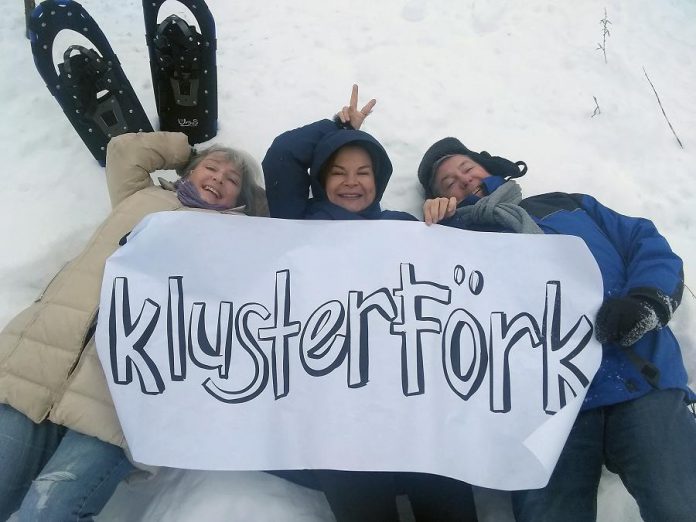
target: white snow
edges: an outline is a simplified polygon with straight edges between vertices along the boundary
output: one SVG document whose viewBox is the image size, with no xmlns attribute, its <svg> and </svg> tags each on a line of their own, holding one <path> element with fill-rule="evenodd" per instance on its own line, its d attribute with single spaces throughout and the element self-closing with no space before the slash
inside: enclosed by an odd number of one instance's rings
<svg viewBox="0 0 696 522">
<path fill-rule="evenodd" d="M 624 214 L 644 216 L 653 220 L 685 262 L 686 284 L 696 289 L 696 235 L 693 205 L 696 193 L 696 3 L 692 0 L 585 0 L 581 2 L 482 0 L 455 2 L 444 0 L 299 0 L 292 2 L 207 0 L 217 22 L 220 129 L 216 142 L 235 144 L 261 159 L 272 139 L 282 131 L 331 115 L 348 101 L 351 83 L 359 83 L 362 102 L 374 96 L 379 102 L 363 128 L 380 139 L 390 154 L 396 171 L 384 200 L 386 207 L 419 213 L 420 197 L 415 172 L 423 152 L 436 139 L 453 134 L 471 148 L 527 162 L 530 171 L 521 183 L 526 196 L 549 191 L 586 192 Z M 65 262 L 76 254 L 110 209 L 101 167 L 93 160 L 35 70 L 24 30 L 22 4 L 15 0 L 0 19 L 0 94 L 3 104 L 0 139 L 5 144 L 0 236 L 4 238 L 0 260 L 0 326 L 31 302 Z M 150 481 L 136 478 L 120 487 L 99 520 L 332 520 L 322 495 L 258 473 L 213 473 L 164 470 Z M 156 118 L 140 0 L 82 0 L 107 35 L 153 124 Z M 599 521 L 639 521 L 638 510 L 616 476 L 605 473 L 600 490 Z M 696 300 L 688 289 L 673 322 L 692 376 L 696 375 Z M 504 495 L 478 490 L 482 519 L 501 521 L 509 517 Z M 654 83 L 665 111 L 685 147 L 679 148 L 642 69 Z M 600 49 L 604 8 L 611 23 L 606 44 L 607 64 Z M 166 12 L 186 13 L 171 0 L 164 7 Z M 592 118 L 596 97 L 601 113 Z M 61 34 L 58 42 L 75 43 Z"/>
</svg>

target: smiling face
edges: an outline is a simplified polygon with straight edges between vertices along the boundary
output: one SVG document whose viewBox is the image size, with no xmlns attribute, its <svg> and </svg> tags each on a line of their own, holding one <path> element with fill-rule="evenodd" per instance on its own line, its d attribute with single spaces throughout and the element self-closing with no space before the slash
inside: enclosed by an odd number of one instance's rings
<svg viewBox="0 0 696 522">
<path fill-rule="evenodd" d="M 328 200 L 336 205 L 353 212 L 359 212 L 365 209 L 374 202 L 376 195 L 375 179 L 371 157 L 363 148 L 349 145 L 341 148 L 334 157 L 326 172 L 325 179 L 325 190 Z"/>
<path fill-rule="evenodd" d="M 454 155 L 441 163 L 436 170 L 433 183 L 433 190 L 436 195 L 444 197 L 455 197 L 458 203 L 462 202 L 468 195 L 475 194 L 481 196 L 485 195 L 482 185 L 482 180 L 491 176 L 484 168 L 467 156 L 461 155 Z"/>
<path fill-rule="evenodd" d="M 236 205 L 242 186 L 242 176 L 236 165 L 229 161 L 223 152 L 212 152 L 204 157 L 189 174 L 187 178 L 196 189 L 199 195 L 205 202 L 227 208 L 232 208 Z"/>
</svg>

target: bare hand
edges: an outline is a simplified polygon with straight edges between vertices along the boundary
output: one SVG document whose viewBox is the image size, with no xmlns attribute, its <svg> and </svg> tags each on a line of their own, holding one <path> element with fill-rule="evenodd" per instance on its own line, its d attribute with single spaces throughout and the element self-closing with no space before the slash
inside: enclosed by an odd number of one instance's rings
<svg viewBox="0 0 696 522">
<path fill-rule="evenodd" d="M 358 130 L 367 116 L 371 113 L 376 103 L 376 99 L 372 99 L 360 110 L 357 109 L 358 99 L 358 87 L 356 83 L 352 87 L 352 91 L 349 106 L 344 106 L 337 114 L 342 123 L 349 123 L 353 129 Z"/>
<path fill-rule="evenodd" d="M 438 197 L 440 198 L 429 199 L 424 202 L 423 208 L 424 220 L 427 225 L 430 225 L 441 221 L 446 218 L 453 216 L 456 210 L 457 202 L 455 197 L 446 198 L 444 197 Z"/>
</svg>

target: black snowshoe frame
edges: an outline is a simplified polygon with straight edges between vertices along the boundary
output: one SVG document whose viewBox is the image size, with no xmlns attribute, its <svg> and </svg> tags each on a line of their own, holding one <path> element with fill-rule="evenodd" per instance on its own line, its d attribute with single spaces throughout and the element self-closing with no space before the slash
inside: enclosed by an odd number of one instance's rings
<svg viewBox="0 0 696 522">
<path fill-rule="evenodd" d="M 157 109 L 162 130 L 185 132 L 191 144 L 209 140 L 217 134 L 217 120 L 218 116 L 217 99 L 216 49 L 215 24 L 211 13 L 203 0 L 177 0 L 194 15 L 201 32 L 177 15 L 170 15 L 158 24 L 157 17 L 164 0 L 143 0 L 146 35 L 150 58 L 150 64 Z"/>
<path fill-rule="evenodd" d="M 56 99 L 71 123 L 96 160 L 104 167 L 106 156 L 106 146 L 111 137 L 128 132 L 149 131 L 153 129 L 137 97 L 106 37 L 96 23 L 80 4 L 73 0 L 46 0 L 36 7 L 31 16 L 29 24 L 29 33 L 35 64 L 51 93 Z M 53 49 L 55 36 L 62 30 L 71 30 L 80 34 L 91 42 L 96 49 L 88 49 L 80 45 L 70 45 L 63 54 L 64 61 L 58 65 L 58 74 L 53 61 Z"/>
<path fill-rule="evenodd" d="M 215 38 L 215 22 L 212 14 L 203 0 L 178 0 L 195 18 L 201 32 L 177 15 L 170 15 L 158 24 L 157 15 L 165 0 L 143 0 L 143 12 L 145 16 L 145 33 L 150 54 L 150 68 L 161 130 L 185 132 L 191 145 L 209 140 L 217 134 L 217 70 L 215 60 L 217 42 Z"/>
</svg>

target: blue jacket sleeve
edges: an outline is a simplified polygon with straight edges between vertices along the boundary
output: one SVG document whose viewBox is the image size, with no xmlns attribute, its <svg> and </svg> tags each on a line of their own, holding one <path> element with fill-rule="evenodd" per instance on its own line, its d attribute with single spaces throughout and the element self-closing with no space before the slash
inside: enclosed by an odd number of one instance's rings
<svg viewBox="0 0 696 522">
<path fill-rule="evenodd" d="M 276 217 L 290 219 L 302 219 L 305 215 L 309 199 L 310 179 L 308 171 L 312 163 L 316 146 L 326 134 L 337 131 L 337 127 L 331 120 L 325 119 L 284 133 L 275 138 L 262 161 L 268 203 L 271 217 Z"/>
<path fill-rule="evenodd" d="M 681 258 L 672 251 L 667 241 L 657 230 L 652 222 L 644 218 L 629 217 L 620 214 L 599 203 L 594 197 L 582 195 L 582 206 L 606 234 L 624 260 L 626 275 L 626 283 L 627 295 L 646 298 L 658 306 L 657 310 L 663 323 L 667 322 L 681 301 L 683 290 L 683 264 Z"/>
</svg>

